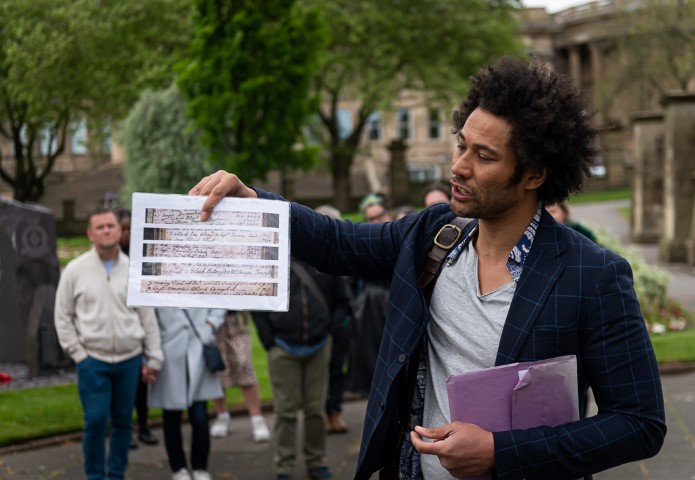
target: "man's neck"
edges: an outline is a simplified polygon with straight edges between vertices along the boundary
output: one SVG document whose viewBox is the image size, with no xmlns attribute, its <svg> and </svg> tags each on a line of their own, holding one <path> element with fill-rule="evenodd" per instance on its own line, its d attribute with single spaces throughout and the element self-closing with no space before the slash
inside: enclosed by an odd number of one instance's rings
<svg viewBox="0 0 695 480">
<path fill-rule="evenodd" d="M 537 205 L 529 206 L 522 208 L 518 208 L 508 215 L 503 218 L 497 219 L 481 219 L 479 223 L 479 230 L 475 244 L 476 251 L 478 256 L 505 262 L 510 252 L 517 243 L 535 215 L 537 209 Z"/>
<path fill-rule="evenodd" d="M 117 245 L 113 247 L 95 247 L 98 255 L 102 261 L 108 261 L 117 259 L 119 255 L 119 248 Z"/>
</svg>

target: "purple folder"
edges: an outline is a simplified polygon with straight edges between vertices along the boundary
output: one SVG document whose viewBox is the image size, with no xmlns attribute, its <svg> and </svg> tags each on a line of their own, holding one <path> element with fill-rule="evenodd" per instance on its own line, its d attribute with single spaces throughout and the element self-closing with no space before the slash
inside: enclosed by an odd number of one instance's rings
<svg viewBox="0 0 695 480">
<path fill-rule="evenodd" d="M 576 356 L 570 355 L 537 361 L 511 364 L 453 375 L 446 379 L 451 420 L 475 424 L 491 432 L 530 428 L 543 425 L 552 427 L 579 420 Z M 490 479 L 490 475 L 466 478 Z"/>
</svg>

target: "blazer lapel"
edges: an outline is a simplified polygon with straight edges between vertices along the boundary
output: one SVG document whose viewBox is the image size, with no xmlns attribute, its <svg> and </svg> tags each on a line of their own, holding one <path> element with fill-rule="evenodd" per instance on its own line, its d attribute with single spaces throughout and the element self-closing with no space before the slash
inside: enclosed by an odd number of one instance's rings
<svg viewBox="0 0 695 480">
<path fill-rule="evenodd" d="M 559 226 L 548 213 L 543 212 L 538 230 L 525 264 L 510 307 L 501 336 L 495 364 L 500 365 L 517 362 L 519 353 L 530 332 L 533 325 L 544 306 L 550 292 L 566 267 L 557 260 L 558 256 L 566 250 L 563 236 Z"/>
</svg>

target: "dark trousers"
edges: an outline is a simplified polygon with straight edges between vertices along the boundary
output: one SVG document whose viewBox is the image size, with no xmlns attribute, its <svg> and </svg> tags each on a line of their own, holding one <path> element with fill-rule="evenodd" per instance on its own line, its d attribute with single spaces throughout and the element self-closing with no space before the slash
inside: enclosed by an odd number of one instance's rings
<svg viewBox="0 0 695 480">
<path fill-rule="evenodd" d="M 210 439 L 208 425 L 207 401 L 198 401 L 188 408 L 188 418 L 192 429 L 191 452 L 191 470 L 207 470 L 207 466 L 210 449 Z M 186 458 L 183 450 L 182 425 L 182 410 L 163 410 L 163 426 L 165 446 L 171 470 L 175 472 L 183 468 L 187 468 Z"/>
<path fill-rule="evenodd" d="M 329 366 L 329 385 L 326 406 L 326 412 L 329 413 L 342 411 L 342 406 L 346 381 L 345 363 L 347 359 L 349 351 L 351 338 L 351 329 L 350 325 L 340 326 L 335 328 L 332 332 L 332 345 L 331 356 Z"/>
<path fill-rule="evenodd" d="M 148 430 L 148 409 L 147 394 L 148 388 L 147 384 L 140 379 L 138 383 L 135 402 L 135 408 L 139 430 L 141 432 Z"/>
</svg>

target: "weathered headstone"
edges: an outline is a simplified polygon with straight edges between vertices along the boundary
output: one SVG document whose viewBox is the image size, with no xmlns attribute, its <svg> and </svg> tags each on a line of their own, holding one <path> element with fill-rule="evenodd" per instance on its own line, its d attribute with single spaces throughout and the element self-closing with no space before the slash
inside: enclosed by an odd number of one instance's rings
<svg viewBox="0 0 695 480">
<path fill-rule="evenodd" d="M 17 258 L 10 235 L 0 226 L 0 350 L 0 361 L 10 361 L 23 358 L 22 345 L 18 345 L 23 336 L 16 337 L 22 330 L 17 292 Z M 4 219 L 0 214 L 0 223 L 4 224 Z"/>
<path fill-rule="evenodd" d="M 8 200 L 0 200 L 0 253 L 3 263 L 7 262 L 9 269 L 3 268 L 3 278 L 1 282 L 0 298 L 3 306 L 0 318 L 0 361 L 19 362 L 26 362 L 28 354 L 32 356 L 32 364 L 38 358 L 38 369 L 63 366 L 66 362 L 60 351 L 55 335 L 53 324 L 53 301 L 59 277 L 60 271 L 56 250 L 55 224 L 51 211 L 43 206 Z M 27 335 L 38 335 L 37 352 L 28 352 L 26 346 L 33 342 L 27 341 Z M 10 303 L 8 296 L 13 296 L 17 306 L 15 310 L 4 308 Z M 41 360 L 46 358 L 59 359 L 54 365 Z M 14 290 L 4 279 L 6 275 L 14 285 Z M 28 331 L 27 327 L 31 323 L 37 331 Z M 35 293 L 41 288 L 42 293 L 38 298 Z M 38 317 L 29 321 L 32 313 Z M 55 349 L 59 350 L 56 355 L 51 352 Z M 36 306 L 37 298 L 41 304 Z M 12 257 L 15 263 L 12 269 Z"/>
</svg>

